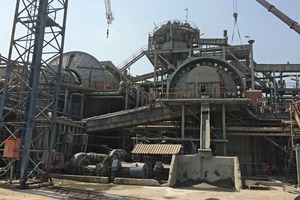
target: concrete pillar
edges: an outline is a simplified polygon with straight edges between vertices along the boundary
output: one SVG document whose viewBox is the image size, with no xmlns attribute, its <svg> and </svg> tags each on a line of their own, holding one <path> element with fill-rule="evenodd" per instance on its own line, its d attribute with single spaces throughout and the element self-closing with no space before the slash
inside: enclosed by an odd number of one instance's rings
<svg viewBox="0 0 300 200">
<path fill-rule="evenodd" d="M 209 118 L 210 116 L 208 112 L 208 119 L 206 119 L 206 121 L 205 126 L 206 124 L 205 133 L 205 141 L 204 148 L 206 149 L 210 149 L 210 120 Z"/>
<path fill-rule="evenodd" d="M 203 149 L 210 149 L 210 119 L 209 108 L 209 104 L 201 104 L 200 129 L 200 150 Z"/>
</svg>

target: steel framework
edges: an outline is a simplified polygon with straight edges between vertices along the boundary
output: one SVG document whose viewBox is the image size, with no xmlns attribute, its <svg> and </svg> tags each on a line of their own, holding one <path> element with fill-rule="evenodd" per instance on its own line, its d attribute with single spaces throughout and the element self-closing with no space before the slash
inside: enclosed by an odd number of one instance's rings
<svg viewBox="0 0 300 200">
<path fill-rule="evenodd" d="M 59 86 L 60 82 L 61 67 L 64 39 L 66 19 L 68 0 L 17 0 L 8 59 L 4 86 L 1 92 L 2 96 L 0 110 L 1 121 L 0 122 L 1 134 L 5 140 L 12 138 L 21 138 L 22 142 L 22 152 L 20 162 L 14 162 L 18 170 L 16 176 L 20 178 L 20 184 L 24 185 L 33 172 L 42 170 L 42 162 L 47 167 L 46 174 L 48 177 L 49 171 L 50 154 L 52 147 L 52 133 L 54 130 L 57 114 L 57 107 L 60 90 Z M 59 66 L 50 66 L 47 64 L 50 60 L 60 55 Z M 47 154 L 46 164 L 36 157 L 43 154 Z M 2 142 L 0 147 L 4 147 Z"/>
</svg>

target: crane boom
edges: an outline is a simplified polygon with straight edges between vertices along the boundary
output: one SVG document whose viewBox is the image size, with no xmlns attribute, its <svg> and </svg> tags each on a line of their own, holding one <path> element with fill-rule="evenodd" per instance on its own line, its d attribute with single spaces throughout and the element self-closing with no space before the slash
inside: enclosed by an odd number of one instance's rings
<svg viewBox="0 0 300 200">
<path fill-rule="evenodd" d="M 265 0 L 255 0 L 263 6 L 270 12 L 272 13 L 280 19 L 285 23 L 292 29 L 295 30 L 299 35 L 300 33 L 300 25 L 295 21 L 290 18 L 279 10 L 273 5 L 269 3 Z"/>
<path fill-rule="evenodd" d="M 106 15 L 107 23 L 108 24 L 112 24 L 112 22 L 114 19 L 113 15 L 111 11 L 111 1 L 109 0 L 105 0 Z"/>
</svg>

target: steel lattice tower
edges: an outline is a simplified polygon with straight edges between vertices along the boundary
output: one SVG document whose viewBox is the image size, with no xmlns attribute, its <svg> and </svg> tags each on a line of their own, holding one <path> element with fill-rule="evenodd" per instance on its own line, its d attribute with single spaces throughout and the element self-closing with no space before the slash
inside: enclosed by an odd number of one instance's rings
<svg viewBox="0 0 300 200">
<path fill-rule="evenodd" d="M 60 78 L 65 29 L 68 0 L 17 0 L 8 59 L 4 86 L 1 92 L 2 96 L 0 108 L 0 114 L 1 118 L 0 125 L 2 137 L 7 139 L 14 138 L 21 138 L 22 144 L 22 152 L 20 162 L 17 163 L 18 168 L 16 176 L 20 178 L 21 185 L 25 184 L 32 172 L 42 170 L 41 160 L 38 158 L 43 154 L 47 155 L 48 166 L 46 171 L 49 175 L 50 155 L 52 147 L 52 137 L 56 121 L 58 100 L 60 92 Z M 57 56 L 60 56 L 59 66 L 50 66 L 46 63 Z M 4 142 L 0 145 L 3 149 Z"/>
</svg>

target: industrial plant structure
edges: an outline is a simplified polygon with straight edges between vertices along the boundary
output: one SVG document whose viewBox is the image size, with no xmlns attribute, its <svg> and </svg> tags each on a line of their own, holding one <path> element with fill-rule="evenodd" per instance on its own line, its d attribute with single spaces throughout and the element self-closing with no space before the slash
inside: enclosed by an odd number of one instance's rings
<svg viewBox="0 0 300 200">
<path fill-rule="evenodd" d="M 271 175 L 281 176 L 296 180 L 297 176 L 296 154 L 300 128 L 299 107 L 299 64 L 258 64 L 253 57 L 253 39 L 242 45 L 228 45 L 227 30 L 218 38 L 202 38 L 199 30 L 196 25 L 188 21 L 170 20 L 157 25 L 153 33 L 149 35 L 147 48 L 143 48 L 117 67 L 111 61 L 100 61 L 87 53 L 78 51 L 63 53 L 63 44 L 65 21 L 63 17 L 67 3 L 58 8 L 45 5 L 40 1 L 39 5 L 33 3 L 23 6 L 27 9 L 36 9 L 37 12 L 16 12 L 14 28 L 25 25 L 28 30 L 25 35 L 18 37 L 17 32 L 11 45 L 9 58 L 0 57 L 2 81 L 0 147 L 0 178 L 11 180 L 19 179 L 21 186 L 25 186 L 28 179 L 46 174 L 46 179 L 53 173 L 63 173 L 77 175 L 91 175 L 105 177 L 112 183 L 117 177 L 152 179 L 172 185 L 193 179 L 219 184 L 230 179 L 230 187 L 240 188 L 240 177 L 257 177 L 264 178 Z M 126 69 L 145 56 L 153 66 L 153 72 L 138 76 L 131 76 Z M 61 22 L 53 19 L 46 14 L 63 10 Z M 292 76 L 295 81 L 293 86 L 286 84 L 287 78 Z"/>
</svg>

